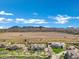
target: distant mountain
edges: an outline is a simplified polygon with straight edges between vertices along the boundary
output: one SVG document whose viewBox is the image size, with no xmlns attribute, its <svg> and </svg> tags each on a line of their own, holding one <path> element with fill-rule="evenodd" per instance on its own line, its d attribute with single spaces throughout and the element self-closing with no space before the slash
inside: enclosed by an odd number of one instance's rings
<svg viewBox="0 0 79 59">
<path fill-rule="evenodd" d="M 0 29 L 0 32 L 59 32 L 72 34 L 79 34 L 79 28 L 74 28 L 70 27 L 66 28 L 50 28 L 39 26 L 40 27 L 28 26 L 24 26 L 22 27 L 18 26 L 14 26 L 12 27 L 11 27 L 7 29 Z"/>
<path fill-rule="evenodd" d="M 17 26 L 14 26 L 9 28 L 7 29 L 21 29 L 21 27 Z"/>
</svg>

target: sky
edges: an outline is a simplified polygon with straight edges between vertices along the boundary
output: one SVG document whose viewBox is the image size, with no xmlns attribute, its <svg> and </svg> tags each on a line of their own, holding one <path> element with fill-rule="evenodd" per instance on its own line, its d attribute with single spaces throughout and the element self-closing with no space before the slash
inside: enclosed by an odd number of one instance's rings
<svg viewBox="0 0 79 59">
<path fill-rule="evenodd" d="M 51 27 L 61 28 L 72 27 L 79 27 L 79 0 L 0 0 L 0 28 L 7 28 L 13 26 L 36 26 Z"/>
</svg>

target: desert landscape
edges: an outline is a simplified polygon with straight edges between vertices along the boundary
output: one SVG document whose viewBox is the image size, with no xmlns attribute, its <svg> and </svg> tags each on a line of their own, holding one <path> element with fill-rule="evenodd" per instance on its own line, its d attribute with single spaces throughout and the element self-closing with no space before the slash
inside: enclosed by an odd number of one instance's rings
<svg viewBox="0 0 79 59">
<path fill-rule="evenodd" d="M 21 42 L 21 43 L 25 41 L 23 40 L 27 41 L 31 43 L 41 43 L 54 42 L 56 41 L 61 42 L 78 42 L 79 40 L 79 35 L 68 34 L 64 33 L 54 32 L 7 32 L 3 33 L 0 33 L 0 41 L 5 41 L 3 40 L 8 41 Z"/>
<path fill-rule="evenodd" d="M 79 59 L 79 0 L 0 0 L 0 59 Z"/>
<path fill-rule="evenodd" d="M 71 54 L 75 54 L 73 53 L 79 54 L 78 50 L 79 52 L 79 29 L 75 29 L 75 30 L 71 28 L 63 29 L 65 28 L 54 28 L 38 27 L 23 27 L 13 26 L 13 27 L 6 29 L 0 29 L 0 58 L 2 58 L 9 59 L 7 58 L 14 59 L 37 59 L 37 58 L 40 59 L 60 59 L 73 58 L 71 57 L 77 58 L 79 55 L 76 56 L 72 56 Z M 71 53 L 70 56 L 69 53 L 70 53 Z M 77 52 L 74 52 L 75 51 Z"/>
</svg>

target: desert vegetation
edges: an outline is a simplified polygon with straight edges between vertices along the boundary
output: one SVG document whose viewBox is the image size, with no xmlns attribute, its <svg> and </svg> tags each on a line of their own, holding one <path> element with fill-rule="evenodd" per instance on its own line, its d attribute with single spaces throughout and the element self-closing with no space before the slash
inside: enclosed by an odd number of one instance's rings
<svg viewBox="0 0 79 59">
<path fill-rule="evenodd" d="M 55 42 L 78 42 L 79 40 L 79 36 L 77 35 L 68 34 L 64 33 L 54 32 L 6 32 L 4 33 L 0 33 L 0 41 L 2 42 L 6 42 L 4 41 L 9 42 L 12 44 L 13 43 L 25 43 L 23 42 L 32 43 L 42 43 Z"/>
<path fill-rule="evenodd" d="M 54 29 L 48 28 L 38 27 L 40 28 L 36 27 L 37 28 L 30 27 L 30 29 L 25 27 L 21 28 L 19 27 L 15 28 L 17 27 L 11 27 L 13 28 L 5 29 L 1 29 L 0 32 L 1 30 L 0 35 L 0 58 L 4 58 L 2 57 L 9 59 L 7 58 L 21 59 L 25 58 L 32 59 L 38 59 L 36 58 L 41 59 L 48 59 L 52 57 L 52 53 L 54 53 L 56 56 L 57 54 L 60 55 L 64 50 L 63 48 L 65 47 L 62 47 L 60 43 L 67 43 L 66 44 L 66 46 L 70 46 L 72 45 L 76 47 L 77 48 L 78 48 L 78 44 L 75 44 L 79 42 L 79 36 L 78 34 L 76 35 L 69 33 L 70 34 L 63 32 L 57 30 L 59 29 L 54 28 Z M 50 42 L 54 42 L 56 43 L 55 46 L 52 45 L 51 47 L 49 43 L 52 43 Z M 59 43 L 58 44 L 57 46 L 56 44 L 58 43 L 55 42 L 61 42 Z M 44 44 L 46 45 L 42 47 L 42 44 Z M 27 29 L 29 30 L 24 30 Z M 47 49 L 46 51 L 44 50 Z M 50 31 L 48 30 L 50 29 Z M 17 29 L 18 28 L 20 29 Z"/>
</svg>

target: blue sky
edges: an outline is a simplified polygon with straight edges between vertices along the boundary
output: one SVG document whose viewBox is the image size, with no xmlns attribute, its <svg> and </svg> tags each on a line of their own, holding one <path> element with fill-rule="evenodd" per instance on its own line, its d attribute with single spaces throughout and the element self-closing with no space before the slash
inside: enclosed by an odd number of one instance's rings
<svg viewBox="0 0 79 59">
<path fill-rule="evenodd" d="M 51 27 L 55 27 L 60 28 L 64 27 L 62 28 L 71 27 L 79 27 L 79 0 L 0 0 L 0 28 L 5 28 L 13 26 L 38 26 Z"/>
</svg>

